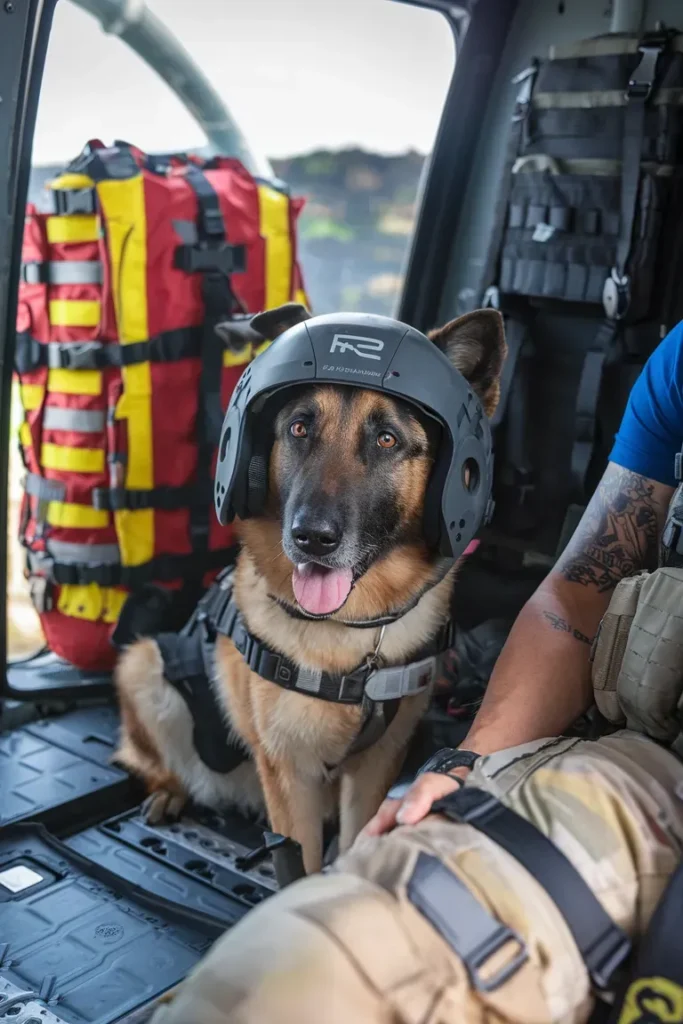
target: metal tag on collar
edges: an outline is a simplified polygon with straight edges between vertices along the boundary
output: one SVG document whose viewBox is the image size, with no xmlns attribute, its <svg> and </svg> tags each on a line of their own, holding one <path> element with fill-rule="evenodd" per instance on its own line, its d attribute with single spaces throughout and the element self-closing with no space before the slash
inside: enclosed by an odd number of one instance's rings
<svg viewBox="0 0 683 1024">
<path fill-rule="evenodd" d="M 437 674 L 437 658 L 433 656 L 406 666 L 379 669 L 371 674 L 366 682 L 365 695 L 374 701 L 383 701 L 415 695 L 429 691 L 435 682 Z"/>
</svg>

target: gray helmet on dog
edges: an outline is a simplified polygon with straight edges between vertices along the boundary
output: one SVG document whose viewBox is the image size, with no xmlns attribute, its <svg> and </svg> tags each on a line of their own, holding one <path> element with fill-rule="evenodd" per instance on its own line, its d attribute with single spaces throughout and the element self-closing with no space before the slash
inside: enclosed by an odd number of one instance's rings
<svg viewBox="0 0 683 1024">
<path fill-rule="evenodd" d="M 354 313 L 340 313 L 303 319 L 286 330 L 246 368 L 235 388 L 223 423 L 215 483 L 215 508 L 222 525 L 261 514 L 267 497 L 268 463 L 273 440 L 268 417 L 259 416 L 268 398 L 292 386 L 327 384 L 361 387 L 392 395 L 413 405 L 441 425 L 441 439 L 425 497 L 424 535 L 429 546 L 448 559 L 458 559 L 490 515 L 493 460 L 489 422 L 479 399 L 463 376 L 433 342 L 412 327 L 385 316 Z M 268 313 L 253 318 L 248 327 L 242 327 L 242 339 L 261 339 L 259 324 L 264 326 Z M 226 323 L 220 333 L 227 334 L 232 326 Z"/>
</svg>

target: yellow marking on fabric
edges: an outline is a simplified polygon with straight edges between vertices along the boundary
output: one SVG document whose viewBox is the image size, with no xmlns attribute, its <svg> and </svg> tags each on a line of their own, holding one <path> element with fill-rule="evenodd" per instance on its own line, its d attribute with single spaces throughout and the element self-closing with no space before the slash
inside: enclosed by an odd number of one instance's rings
<svg viewBox="0 0 683 1024">
<path fill-rule="evenodd" d="M 102 372 L 98 370 L 81 370 L 51 369 L 48 373 L 48 391 L 66 394 L 96 396 L 102 393 Z"/>
<path fill-rule="evenodd" d="M 42 446 L 41 453 L 41 464 L 43 468 L 57 471 L 87 473 L 102 473 L 105 468 L 105 453 L 103 449 L 80 448 L 59 445 L 45 442 Z"/>
<path fill-rule="evenodd" d="M 49 305 L 49 318 L 52 326 L 81 327 L 96 327 L 100 324 L 101 308 L 100 302 L 96 300 L 50 300 Z"/>
<path fill-rule="evenodd" d="M 19 430 L 19 438 L 21 445 L 25 448 L 30 448 L 32 445 L 32 436 L 29 424 L 25 421 L 21 423 Z"/>
<path fill-rule="evenodd" d="M 309 307 L 309 301 L 307 296 L 305 292 L 301 289 L 296 289 L 294 296 L 293 301 L 302 305 L 308 309 Z"/>
<path fill-rule="evenodd" d="M 47 519 L 48 524 L 55 527 L 67 528 L 98 529 L 105 528 L 110 524 L 109 511 L 96 509 L 91 506 L 73 503 L 52 501 L 48 504 Z"/>
<path fill-rule="evenodd" d="M 47 239 L 49 244 L 81 243 L 99 241 L 100 233 L 97 215 L 73 215 L 63 216 L 55 215 L 47 218 L 46 227 Z"/>
<path fill-rule="evenodd" d="M 42 385 L 34 384 L 20 384 L 19 389 L 20 401 L 25 411 L 33 411 L 39 408 L 43 400 L 45 390 Z"/>
<path fill-rule="evenodd" d="M 292 273 L 292 248 L 290 231 L 289 200 L 288 196 L 266 185 L 259 185 L 260 234 L 265 239 L 265 310 L 271 309 L 290 301 Z"/>
<path fill-rule="evenodd" d="M 252 345 L 248 344 L 236 352 L 230 351 L 226 349 L 223 354 L 223 366 L 226 367 L 245 365 L 250 362 L 252 355 Z"/>
<path fill-rule="evenodd" d="M 638 1024 L 643 1021 L 665 1024 L 679 1024 L 683 1017 L 683 988 L 670 979 L 658 976 L 641 977 L 632 982 L 627 991 L 623 1006 L 617 1024 Z"/>
<path fill-rule="evenodd" d="M 58 610 L 64 615 L 88 621 L 97 621 L 101 620 L 109 624 L 114 624 L 118 619 L 127 595 L 124 591 L 113 588 L 105 588 L 92 583 L 87 585 L 80 585 L 70 584 L 61 586 L 58 602 Z"/>
<path fill-rule="evenodd" d="M 87 175 L 79 173 L 68 172 L 62 174 L 56 178 L 49 182 L 49 188 L 54 191 L 59 190 L 76 190 L 93 187 L 95 181 Z"/>
<path fill-rule="evenodd" d="M 143 176 L 138 174 L 128 179 L 103 181 L 96 187 L 106 223 L 119 338 L 121 345 L 147 340 L 149 336 L 147 300 L 147 230 Z M 151 489 L 154 485 L 150 363 L 144 363 L 121 367 L 124 391 L 116 412 L 118 419 L 128 419 L 128 460 L 125 486 L 130 489 Z M 154 509 L 116 511 L 114 517 L 123 565 L 139 565 L 150 561 L 154 555 Z"/>
</svg>

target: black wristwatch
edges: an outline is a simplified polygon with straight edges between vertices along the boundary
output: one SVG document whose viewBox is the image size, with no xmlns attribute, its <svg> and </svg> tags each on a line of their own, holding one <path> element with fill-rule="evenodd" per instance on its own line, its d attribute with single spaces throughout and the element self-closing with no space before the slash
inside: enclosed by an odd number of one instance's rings
<svg viewBox="0 0 683 1024">
<path fill-rule="evenodd" d="M 446 747 L 439 750 L 426 761 L 417 772 L 417 776 L 427 772 L 447 774 L 454 769 L 460 767 L 471 768 L 478 759 L 480 755 L 471 751 L 450 748 Z"/>
</svg>

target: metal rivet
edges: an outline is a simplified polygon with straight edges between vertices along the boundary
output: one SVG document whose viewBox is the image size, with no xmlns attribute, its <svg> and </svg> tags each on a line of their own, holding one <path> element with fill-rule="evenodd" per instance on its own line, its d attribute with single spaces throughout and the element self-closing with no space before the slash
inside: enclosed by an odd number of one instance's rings
<svg viewBox="0 0 683 1024">
<path fill-rule="evenodd" d="M 14 9 L 14 3 L 10 0 L 5 0 L 4 7 L 4 11 L 9 14 L 13 13 Z"/>
</svg>

